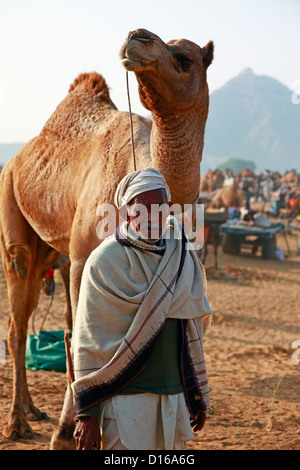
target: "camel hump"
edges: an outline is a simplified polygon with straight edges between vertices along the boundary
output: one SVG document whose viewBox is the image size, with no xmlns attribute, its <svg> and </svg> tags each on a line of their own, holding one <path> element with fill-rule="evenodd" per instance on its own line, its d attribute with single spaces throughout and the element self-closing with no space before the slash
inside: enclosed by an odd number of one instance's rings
<svg viewBox="0 0 300 470">
<path fill-rule="evenodd" d="M 80 86 L 80 87 L 84 87 L 89 91 L 94 94 L 101 94 L 101 98 L 109 103 L 110 99 L 109 94 L 109 90 L 105 80 L 102 75 L 95 72 L 89 73 L 81 73 L 74 81 L 71 85 L 69 89 L 69 94 L 75 89 Z"/>
</svg>

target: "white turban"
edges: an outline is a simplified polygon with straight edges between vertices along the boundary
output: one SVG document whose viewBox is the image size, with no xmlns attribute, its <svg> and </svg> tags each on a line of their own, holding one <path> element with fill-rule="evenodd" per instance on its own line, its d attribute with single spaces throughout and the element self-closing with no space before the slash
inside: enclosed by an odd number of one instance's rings
<svg viewBox="0 0 300 470">
<path fill-rule="evenodd" d="M 171 199 L 170 191 L 165 179 L 161 173 L 157 169 L 149 167 L 141 170 L 135 171 L 126 175 L 120 182 L 115 193 L 114 201 L 116 206 L 119 208 L 130 202 L 133 198 L 142 193 L 148 191 L 158 189 L 165 189 L 167 193 L 168 201 L 172 200 Z"/>
</svg>

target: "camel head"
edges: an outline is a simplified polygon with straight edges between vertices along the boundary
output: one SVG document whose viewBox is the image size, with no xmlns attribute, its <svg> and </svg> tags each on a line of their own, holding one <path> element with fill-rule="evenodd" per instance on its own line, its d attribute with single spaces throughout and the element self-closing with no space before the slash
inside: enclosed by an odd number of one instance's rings
<svg viewBox="0 0 300 470">
<path fill-rule="evenodd" d="M 129 34 L 120 51 L 120 57 L 123 65 L 127 71 L 134 71 L 139 85 L 139 93 L 141 101 L 144 107 L 152 112 L 162 108 L 166 111 L 173 112 L 187 111 L 192 108 L 208 106 L 208 88 L 206 78 L 206 71 L 213 59 L 213 42 L 211 41 L 203 48 L 192 42 L 184 39 L 174 40 L 165 43 L 155 34 L 143 29 L 137 29 Z"/>
</svg>

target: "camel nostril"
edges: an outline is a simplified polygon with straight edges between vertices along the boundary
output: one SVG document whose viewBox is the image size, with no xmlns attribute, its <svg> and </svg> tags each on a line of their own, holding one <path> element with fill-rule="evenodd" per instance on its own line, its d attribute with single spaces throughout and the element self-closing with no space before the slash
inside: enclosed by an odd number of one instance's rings
<svg viewBox="0 0 300 470">
<path fill-rule="evenodd" d="M 145 38 L 138 37 L 134 38 L 134 39 L 140 42 L 145 42 L 143 43 L 149 42 L 153 39 L 149 38 Z"/>
<path fill-rule="evenodd" d="M 128 38 L 130 40 L 136 40 L 145 43 L 152 41 L 158 40 L 158 38 L 153 36 L 152 34 L 147 31 L 142 29 L 138 29 L 129 33 Z"/>
</svg>

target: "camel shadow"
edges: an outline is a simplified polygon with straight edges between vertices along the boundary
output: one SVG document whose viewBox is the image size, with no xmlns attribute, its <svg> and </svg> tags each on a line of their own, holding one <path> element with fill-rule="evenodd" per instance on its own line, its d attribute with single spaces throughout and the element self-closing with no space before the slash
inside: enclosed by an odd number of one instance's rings
<svg viewBox="0 0 300 470">
<path fill-rule="evenodd" d="M 298 325 L 282 323 L 283 322 L 276 322 L 259 318 L 257 318 L 245 315 L 240 315 L 227 313 L 220 310 L 215 310 L 214 313 L 216 315 L 221 315 L 221 319 L 229 323 L 232 322 L 239 322 L 241 325 L 246 324 L 261 328 L 265 328 L 274 330 L 288 332 L 286 333 L 300 334 L 300 326 Z"/>
<path fill-rule="evenodd" d="M 258 379 L 253 381 L 245 387 L 240 388 L 238 391 L 246 395 L 256 396 L 264 398 L 288 401 L 294 403 L 300 404 L 300 396 L 299 392 L 300 388 L 300 376 L 298 377 L 291 375 L 285 375 L 282 379 L 277 376 L 270 377 L 263 379 Z"/>
<path fill-rule="evenodd" d="M 300 284 L 300 262 L 296 261 L 287 261 L 283 262 L 278 260 L 264 260 L 260 263 L 247 263 L 246 267 L 241 260 L 237 264 L 235 259 L 235 263 L 223 263 L 216 268 L 210 265 L 205 265 L 206 275 L 208 280 L 229 281 L 234 281 L 241 285 L 247 283 L 248 288 L 257 280 L 273 282 L 286 282 L 298 285 Z"/>
<path fill-rule="evenodd" d="M 244 261 L 247 261 L 247 266 L 251 268 L 260 268 L 266 271 L 276 271 L 280 273 L 285 273 L 289 270 L 295 274 L 300 274 L 300 260 L 290 260 L 287 258 L 283 261 L 276 259 L 266 259 L 259 256 L 253 256 L 249 254 L 243 253 L 238 254 L 240 255 L 235 255 L 223 254 L 222 265 L 225 268 L 232 265 L 231 260 L 233 259 L 239 262 L 235 265 L 242 267 Z"/>
</svg>

